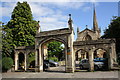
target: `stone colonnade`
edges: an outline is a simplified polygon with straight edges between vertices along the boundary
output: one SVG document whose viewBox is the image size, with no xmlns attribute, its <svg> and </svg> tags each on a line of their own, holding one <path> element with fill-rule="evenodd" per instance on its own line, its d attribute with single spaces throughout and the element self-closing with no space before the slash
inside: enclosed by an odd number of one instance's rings
<svg viewBox="0 0 120 80">
<path fill-rule="evenodd" d="M 106 53 L 107 64 L 108 70 L 113 69 L 114 69 L 114 64 L 118 63 L 117 62 L 117 60 L 115 48 L 115 40 L 113 39 L 100 39 L 102 40 L 97 40 L 93 41 L 95 40 L 84 42 L 86 41 L 78 41 L 74 42 L 74 51 L 75 53 L 79 51 L 80 50 L 86 50 L 84 51 L 88 52 L 88 57 L 90 66 L 89 69 L 90 71 L 94 71 L 94 64 L 93 60 L 94 58 L 94 54 L 95 50 L 102 49 L 106 51 L 105 55 Z"/>
<path fill-rule="evenodd" d="M 15 59 L 15 71 L 17 71 L 19 67 L 19 54 L 23 54 L 24 56 L 24 71 L 27 71 L 28 67 L 29 69 L 28 64 L 28 59 L 29 53 L 31 53 L 35 51 L 33 46 L 29 47 L 21 46 L 22 47 L 17 47 L 15 50 L 14 61 Z"/>
</svg>

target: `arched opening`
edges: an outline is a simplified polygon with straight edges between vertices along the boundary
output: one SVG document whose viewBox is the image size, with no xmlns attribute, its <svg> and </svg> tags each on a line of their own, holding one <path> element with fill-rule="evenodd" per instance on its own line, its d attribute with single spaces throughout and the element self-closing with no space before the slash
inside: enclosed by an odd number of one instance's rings
<svg viewBox="0 0 120 80">
<path fill-rule="evenodd" d="M 104 65 L 101 66 L 104 66 L 100 69 L 103 70 L 108 70 L 108 60 L 107 51 L 105 49 L 99 48 L 95 50 L 94 53 L 94 62 L 102 62 L 100 63 Z"/>
<path fill-rule="evenodd" d="M 54 39 L 50 39 L 50 40 L 44 42 L 41 47 L 42 49 L 41 48 L 42 52 L 40 52 L 44 55 L 42 55 L 43 57 L 43 61 L 42 59 L 43 63 L 43 69 L 44 71 L 57 72 L 64 72 L 65 70 L 65 64 L 66 66 L 65 62 L 66 64 L 65 48 L 65 44 L 62 42 L 58 40 Z"/>
<path fill-rule="evenodd" d="M 88 59 L 88 52 L 82 49 L 81 49 L 77 51 L 76 52 L 76 56 L 75 54 L 76 58 L 76 61 L 80 61 L 82 59 Z"/>
<path fill-rule="evenodd" d="M 107 58 L 107 54 L 106 56 L 107 53 L 106 50 L 99 48 L 101 49 L 96 49 L 94 52 L 94 58 Z"/>
<path fill-rule="evenodd" d="M 76 72 L 81 71 L 82 71 L 82 69 L 80 69 L 80 63 L 84 60 L 88 60 L 89 59 L 88 52 L 83 49 L 80 49 L 76 51 L 76 55 L 75 56 L 76 60 L 75 64 L 76 70 L 74 71 L 78 71 Z M 84 70 L 84 71 L 88 71 L 86 70 Z M 86 65 L 87 65 L 87 64 L 86 63 Z M 88 64 L 88 66 L 89 66 L 89 65 Z"/>
<path fill-rule="evenodd" d="M 30 71 L 34 71 L 35 69 L 35 53 L 33 52 L 32 52 L 28 53 L 27 57 L 28 55 L 27 59 L 28 63 L 27 64 L 29 72 Z"/>
<path fill-rule="evenodd" d="M 87 41 L 92 40 L 92 37 L 89 35 L 85 35 L 87 36 L 83 37 L 83 41 Z"/>
<path fill-rule="evenodd" d="M 25 57 L 23 53 L 21 52 L 17 55 L 19 56 L 18 59 L 18 70 L 24 70 L 25 68 L 25 62 L 24 64 Z"/>
</svg>

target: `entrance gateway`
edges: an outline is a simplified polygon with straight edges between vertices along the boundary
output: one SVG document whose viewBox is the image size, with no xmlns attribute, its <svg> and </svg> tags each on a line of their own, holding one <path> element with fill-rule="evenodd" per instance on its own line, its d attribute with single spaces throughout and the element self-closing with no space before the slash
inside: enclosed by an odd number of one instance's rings
<svg viewBox="0 0 120 80">
<path fill-rule="evenodd" d="M 60 29 L 56 30 L 41 32 L 38 31 L 38 32 L 35 37 L 35 46 L 36 62 L 36 66 L 38 66 L 38 71 L 43 71 L 43 60 L 45 56 L 44 55 L 46 50 L 43 49 L 46 49 L 44 44 L 46 44 L 46 43 L 54 40 L 57 41 L 62 42 L 65 46 L 65 65 L 66 63 L 65 70 L 67 72 L 74 72 L 74 66 L 75 68 L 74 64 L 75 58 L 74 59 L 73 48 L 73 36 L 74 38 L 73 33 L 74 35 L 72 25 L 71 14 L 68 22 L 68 24 L 69 28 Z"/>
<path fill-rule="evenodd" d="M 62 42 L 65 46 L 65 72 L 74 72 L 75 70 L 75 61 L 79 59 L 79 58 L 82 59 L 88 58 L 89 60 L 89 65 L 90 63 L 89 69 L 90 71 L 94 71 L 94 64 L 93 60 L 95 57 L 102 58 L 104 57 L 108 59 L 107 66 L 108 64 L 108 69 L 114 69 L 116 64 L 117 64 L 116 56 L 115 45 L 115 40 L 113 39 L 101 39 L 100 36 L 100 29 L 98 27 L 95 10 L 94 8 L 93 28 L 93 30 L 91 30 L 86 27 L 86 29 L 80 32 L 78 28 L 77 31 L 77 40 L 73 42 L 74 38 L 74 33 L 73 29 L 72 24 L 71 14 L 69 14 L 68 26 L 70 27 L 66 28 L 55 30 L 40 32 L 40 27 L 39 25 L 38 29 L 36 33 L 35 40 L 35 46 L 31 47 L 30 46 L 24 47 L 26 46 L 18 47 L 15 50 L 15 71 L 18 70 L 19 66 L 19 62 L 18 55 L 21 53 L 25 54 L 24 55 L 24 70 L 27 71 L 28 69 L 28 58 L 27 58 L 29 53 L 31 52 L 35 52 L 35 71 L 38 72 L 42 72 L 43 70 L 43 61 L 45 57 L 45 52 L 46 54 L 47 49 L 45 45 L 46 44 L 51 41 L 57 41 Z M 79 56 L 78 54 L 79 52 Z M 102 51 L 103 50 L 105 51 Z"/>
</svg>

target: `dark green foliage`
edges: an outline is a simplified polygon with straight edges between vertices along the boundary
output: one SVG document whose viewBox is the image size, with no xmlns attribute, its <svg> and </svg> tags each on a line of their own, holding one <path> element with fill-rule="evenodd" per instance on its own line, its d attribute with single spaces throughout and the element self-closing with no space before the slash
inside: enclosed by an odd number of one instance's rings
<svg viewBox="0 0 120 80">
<path fill-rule="evenodd" d="M 115 38 L 116 40 L 116 50 L 118 57 L 119 65 L 120 63 L 120 17 L 114 17 L 114 18 L 108 27 L 108 29 L 106 29 L 103 36 L 101 37 L 104 38 Z"/>
<path fill-rule="evenodd" d="M 38 22 L 33 20 L 32 14 L 29 4 L 26 3 L 28 2 L 24 2 L 22 3 L 18 2 L 16 7 L 14 9 L 12 13 L 11 20 L 6 24 L 8 25 L 4 25 L 3 28 L 3 41 L 2 39 L 3 45 L 3 56 L 9 56 L 13 58 L 14 56 L 14 51 L 12 51 L 16 48 L 14 47 L 21 46 L 31 46 L 35 44 L 34 42 L 36 31 L 38 26 Z"/>
<path fill-rule="evenodd" d="M 116 17 L 118 18 L 113 19 L 108 27 L 109 28 L 104 31 L 104 35 L 101 37 L 108 38 L 120 38 L 120 17 Z"/>
<path fill-rule="evenodd" d="M 5 71 L 10 69 L 11 67 L 12 69 L 13 63 L 13 59 L 9 57 L 4 57 L 2 60 L 2 70 L 4 71 L 5 69 Z"/>
<path fill-rule="evenodd" d="M 63 53 L 64 48 L 65 47 L 63 47 L 61 42 L 53 41 L 54 42 L 50 42 L 47 46 L 48 46 L 48 57 L 51 58 L 53 57 L 57 57 L 59 61 L 64 55 L 64 51 Z"/>
<path fill-rule="evenodd" d="M 31 62 L 32 63 L 34 60 L 35 62 L 35 53 L 30 53 L 28 59 L 29 66 Z"/>
</svg>

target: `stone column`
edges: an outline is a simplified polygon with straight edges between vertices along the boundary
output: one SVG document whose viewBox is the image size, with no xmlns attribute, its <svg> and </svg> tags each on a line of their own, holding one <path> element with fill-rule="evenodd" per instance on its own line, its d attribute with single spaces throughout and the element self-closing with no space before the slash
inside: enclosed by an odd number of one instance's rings
<svg viewBox="0 0 120 80">
<path fill-rule="evenodd" d="M 28 54 L 24 53 L 25 58 L 24 61 L 25 64 L 24 65 L 25 71 L 27 71 L 27 55 Z"/>
<path fill-rule="evenodd" d="M 48 56 L 47 45 L 45 45 L 44 48 L 44 60 L 48 58 Z"/>
<path fill-rule="evenodd" d="M 35 49 L 35 72 L 38 72 L 38 61 L 39 55 L 38 57 L 39 52 L 38 54 L 38 49 Z"/>
<path fill-rule="evenodd" d="M 42 72 L 43 72 L 43 57 L 44 51 L 44 47 L 41 48 L 41 45 L 39 48 L 39 56 L 38 54 L 39 58 L 39 71 Z"/>
<path fill-rule="evenodd" d="M 92 51 L 95 51 L 91 49 L 89 52 L 89 69 L 90 71 L 94 71 L 94 61 L 93 60 L 94 56 L 94 52 Z"/>
<path fill-rule="evenodd" d="M 112 67 L 112 51 L 110 46 L 108 56 L 108 69 L 109 71 Z"/>
<path fill-rule="evenodd" d="M 68 65 L 67 58 L 67 46 L 65 44 L 65 71 L 67 71 L 67 65 L 68 67 L 67 63 Z"/>
<path fill-rule="evenodd" d="M 18 54 L 19 53 L 15 52 L 15 70 L 18 70 Z"/>
<path fill-rule="evenodd" d="M 75 68 L 75 54 L 73 52 L 73 30 L 72 32 L 68 37 L 68 42 L 67 55 L 67 63 L 66 65 L 67 69 L 66 67 L 66 72 L 74 72 Z"/>
<path fill-rule="evenodd" d="M 85 60 L 86 58 L 87 53 L 85 51 L 84 58 Z"/>
</svg>

